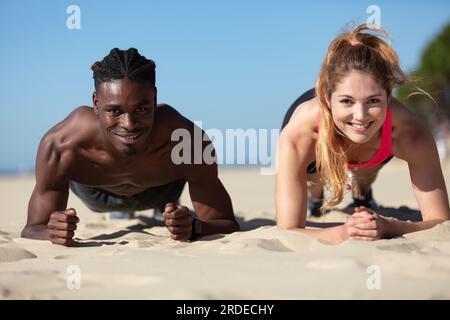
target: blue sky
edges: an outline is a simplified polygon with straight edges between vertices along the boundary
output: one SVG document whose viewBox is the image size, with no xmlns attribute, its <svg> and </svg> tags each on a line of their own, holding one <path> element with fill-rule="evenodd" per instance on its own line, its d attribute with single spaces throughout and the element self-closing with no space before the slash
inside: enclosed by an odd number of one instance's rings
<svg viewBox="0 0 450 320">
<path fill-rule="evenodd" d="M 113 46 L 125 49 L 135 46 L 143 55 L 156 61 L 158 96 L 159 101 L 170 104 L 191 120 L 203 121 L 203 128 L 278 128 L 289 105 L 305 90 L 312 87 L 327 47 L 336 34 L 349 22 L 363 23 L 371 15 L 365 11 L 371 5 L 377 5 L 381 11 L 381 24 L 393 38 L 393 44 L 405 71 L 411 70 L 419 61 L 421 52 L 426 45 L 450 20 L 450 2 L 446 1 L 327 1 L 209 1 L 61 1 L 42 1 L 0 0 L 0 65 L 1 69 L 0 86 L 0 151 L 0 171 L 33 166 L 38 144 L 42 135 L 77 106 L 90 105 L 93 88 L 91 65 L 105 56 Z M 81 29 L 70 30 L 66 27 L 67 7 L 72 4 L 79 5 L 81 12 Z"/>
</svg>

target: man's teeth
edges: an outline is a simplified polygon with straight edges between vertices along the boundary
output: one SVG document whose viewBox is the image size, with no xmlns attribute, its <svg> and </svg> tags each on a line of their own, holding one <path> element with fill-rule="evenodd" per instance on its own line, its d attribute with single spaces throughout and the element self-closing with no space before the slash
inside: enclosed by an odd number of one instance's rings
<svg viewBox="0 0 450 320">
<path fill-rule="evenodd" d="M 135 139 L 141 134 L 139 133 L 134 135 L 128 136 L 124 136 L 124 138 L 129 139 Z"/>
</svg>

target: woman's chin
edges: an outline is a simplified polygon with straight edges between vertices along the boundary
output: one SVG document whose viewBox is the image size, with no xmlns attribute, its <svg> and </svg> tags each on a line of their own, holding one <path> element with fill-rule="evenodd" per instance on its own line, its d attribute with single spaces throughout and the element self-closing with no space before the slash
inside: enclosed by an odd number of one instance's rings
<svg viewBox="0 0 450 320">
<path fill-rule="evenodd" d="M 346 133 L 346 137 L 353 143 L 358 144 L 363 144 L 369 142 L 372 137 L 367 135 L 350 133 Z"/>
</svg>

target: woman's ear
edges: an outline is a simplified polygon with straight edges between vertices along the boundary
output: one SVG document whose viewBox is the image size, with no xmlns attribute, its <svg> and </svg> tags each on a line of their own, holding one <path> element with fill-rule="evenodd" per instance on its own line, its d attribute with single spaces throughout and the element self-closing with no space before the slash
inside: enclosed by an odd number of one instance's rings
<svg viewBox="0 0 450 320">
<path fill-rule="evenodd" d="M 392 100 L 393 96 L 391 92 L 391 90 L 386 90 L 386 98 L 387 98 L 386 100 L 389 104 Z"/>
<path fill-rule="evenodd" d="M 331 112 L 331 93 L 329 96 L 328 93 L 325 97 L 326 102 L 328 107 L 330 110 Z"/>
</svg>

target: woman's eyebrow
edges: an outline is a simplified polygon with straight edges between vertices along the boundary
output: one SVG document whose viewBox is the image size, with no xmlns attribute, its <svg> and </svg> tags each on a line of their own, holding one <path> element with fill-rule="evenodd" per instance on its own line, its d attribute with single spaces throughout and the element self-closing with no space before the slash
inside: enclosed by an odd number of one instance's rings
<svg viewBox="0 0 450 320">
<path fill-rule="evenodd" d="M 371 95 L 366 98 L 367 99 L 379 96 L 382 96 L 382 94 L 378 93 L 376 94 Z M 338 97 L 342 97 L 353 98 L 351 95 L 338 95 Z"/>
</svg>

